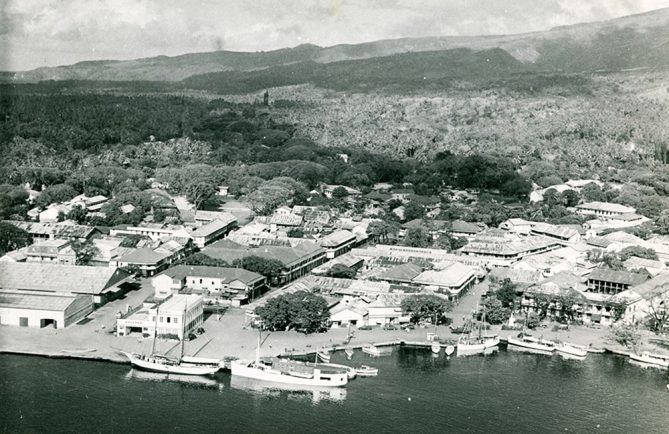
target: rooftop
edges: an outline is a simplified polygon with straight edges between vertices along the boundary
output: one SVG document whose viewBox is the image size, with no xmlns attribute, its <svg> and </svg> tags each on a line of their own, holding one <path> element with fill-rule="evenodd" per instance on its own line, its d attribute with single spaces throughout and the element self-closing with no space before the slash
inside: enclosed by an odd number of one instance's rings
<svg viewBox="0 0 669 434">
<path fill-rule="evenodd" d="M 81 296 L 58 294 L 41 294 L 29 293 L 18 291 L 12 291 L 0 290 L 0 307 L 13 308 L 53 311 L 63 311 L 66 309 Z"/>
<path fill-rule="evenodd" d="M 99 294 L 130 276 L 129 274 L 114 267 L 100 267 L 54 264 L 35 262 L 18 263 L 8 262 L 0 262 L 0 288 L 5 289 L 79 293 Z"/>
<path fill-rule="evenodd" d="M 636 285 L 645 281 L 647 277 L 641 274 L 628 272 L 629 271 L 620 271 L 603 268 L 595 268 L 588 277 L 589 280 L 594 280 L 624 284 L 629 285 Z"/>
<path fill-rule="evenodd" d="M 260 279 L 264 279 L 263 275 L 240 268 L 204 266 L 178 265 L 168 269 L 159 275 L 168 275 L 174 279 L 182 279 L 185 277 L 192 277 L 215 278 L 222 279 L 224 283 L 239 280 L 246 284 L 252 283 Z"/>
<path fill-rule="evenodd" d="M 397 265 L 375 276 L 377 279 L 391 281 L 411 281 L 423 272 L 423 268 L 413 263 L 407 263 L 405 264 Z"/>
<path fill-rule="evenodd" d="M 190 234 L 192 238 L 199 237 L 205 237 L 215 233 L 220 230 L 227 228 L 232 223 L 236 222 L 236 218 L 232 215 L 232 219 L 226 219 L 224 220 L 220 219 L 216 219 L 207 224 L 200 227 L 195 230 Z"/>
<path fill-rule="evenodd" d="M 475 276 L 475 268 L 456 262 L 454 262 L 449 266 L 439 271 L 429 270 L 423 272 L 414 278 L 412 282 L 428 285 L 432 285 L 454 287 L 459 287 L 465 283 L 466 281 Z"/>
<path fill-rule="evenodd" d="M 336 247 L 356 239 L 356 235 L 351 232 L 347 230 L 337 230 L 323 237 L 319 240 L 319 244 L 323 247 Z"/>
<path fill-rule="evenodd" d="M 589 202 L 577 205 L 576 208 L 578 209 L 582 209 L 614 213 L 618 214 L 622 214 L 635 213 L 636 209 L 634 208 L 615 203 L 603 202 L 596 202 Z"/>
</svg>

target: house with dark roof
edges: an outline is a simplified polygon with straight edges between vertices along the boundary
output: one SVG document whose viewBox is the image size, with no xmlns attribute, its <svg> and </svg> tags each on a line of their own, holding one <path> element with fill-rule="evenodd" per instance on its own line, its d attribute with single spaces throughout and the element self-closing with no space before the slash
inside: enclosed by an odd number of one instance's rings
<svg viewBox="0 0 669 434">
<path fill-rule="evenodd" d="M 4 221 L 28 232 L 33 238 L 34 243 L 40 240 L 57 239 L 75 239 L 83 242 L 92 238 L 97 234 L 101 234 L 100 230 L 95 227 L 82 225 L 68 224 L 63 222 L 59 223 L 43 223 L 9 220 Z"/>
<path fill-rule="evenodd" d="M 216 242 L 204 248 L 201 252 L 210 257 L 223 260 L 230 264 L 237 259 L 241 259 L 251 256 L 256 256 L 267 259 L 275 259 L 283 264 L 282 274 L 271 283 L 275 285 L 284 284 L 305 275 L 314 268 L 326 262 L 325 250 L 315 243 L 310 241 L 298 239 L 291 239 L 291 246 L 277 245 L 263 245 L 255 247 L 247 247 L 224 239 Z"/>
<path fill-rule="evenodd" d="M 168 240 L 164 243 L 154 242 L 159 245 L 144 246 L 131 249 L 124 249 L 125 253 L 116 257 L 110 259 L 110 265 L 123 268 L 132 271 L 140 272 L 145 277 L 152 276 L 167 268 L 173 263 L 185 257 L 191 245 L 190 243 L 182 244 L 174 240 Z"/>
<path fill-rule="evenodd" d="M 207 299 L 215 299 L 219 302 L 222 298 L 229 301 L 234 305 L 239 305 L 247 301 L 250 297 L 259 295 L 262 290 L 266 285 L 266 278 L 260 274 L 239 268 L 183 265 L 178 265 L 168 269 L 152 278 L 151 282 L 155 290 L 155 298 L 161 299 L 180 292 L 185 288 L 201 294 Z"/>
<path fill-rule="evenodd" d="M 190 236 L 197 247 L 201 248 L 221 238 L 231 231 L 237 224 L 237 220 L 235 216 L 229 213 L 216 213 L 220 215 L 210 221 L 208 221 L 201 217 L 203 224 L 190 233 Z"/>
<path fill-rule="evenodd" d="M 95 303 L 101 305 L 114 298 L 119 294 L 128 289 L 125 284 L 135 281 L 129 273 L 114 267 L 107 268 L 71 265 L 28 262 L 22 263 L 0 262 L 0 289 L 26 291 L 37 293 L 54 293 L 92 296 Z"/>
<path fill-rule="evenodd" d="M 484 228 L 474 223 L 466 222 L 462 220 L 455 220 L 450 223 L 449 228 L 450 235 L 454 237 L 462 237 L 469 238 L 474 236 L 481 232 Z"/>
<path fill-rule="evenodd" d="M 23 251 L 26 256 L 26 261 L 31 262 L 41 262 L 76 265 L 76 253 L 72 248 L 69 240 L 57 239 L 52 240 L 43 240 L 29 246 Z"/>
<path fill-rule="evenodd" d="M 415 278 L 423 272 L 423 268 L 415 263 L 407 263 L 399 265 L 390 268 L 374 276 L 374 280 L 380 280 L 395 284 L 411 284 L 414 278 Z"/>
<path fill-rule="evenodd" d="M 587 282 L 587 290 L 591 292 L 602 293 L 609 295 L 614 295 L 627 290 L 632 286 L 637 285 L 649 279 L 648 274 L 633 273 L 626 271 L 619 271 L 606 268 L 596 268 L 588 275 Z"/>
</svg>

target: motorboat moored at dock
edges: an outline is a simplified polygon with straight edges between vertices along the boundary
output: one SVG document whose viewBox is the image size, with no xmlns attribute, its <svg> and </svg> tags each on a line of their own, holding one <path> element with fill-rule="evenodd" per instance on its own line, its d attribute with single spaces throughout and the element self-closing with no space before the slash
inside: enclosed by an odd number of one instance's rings
<svg viewBox="0 0 669 434">
<path fill-rule="evenodd" d="M 647 351 L 645 351 L 640 354 L 634 353 L 630 353 L 629 357 L 631 360 L 642 363 L 644 364 L 662 368 L 669 368 L 669 355 L 663 355 L 651 353 Z"/>
<path fill-rule="evenodd" d="M 568 358 L 575 359 L 573 358 L 585 359 L 588 352 L 586 347 L 579 345 L 566 342 L 559 342 L 555 344 L 555 351 L 562 356 Z"/>
<path fill-rule="evenodd" d="M 555 343 L 551 341 L 538 338 L 522 333 L 515 337 L 508 335 L 508 344 L 518 347 L 522 349 L 527 349 L 532 350 L 535 352 L 539 352 L 548 354 L 552 354 L 555 349 Z"/>
<path fill-rule="evenodd" d="M 366 377 L 377 376 L 379 371 L 378 368 L 373 367 L 366 365 L 362 365 L 361 367 L 357 368 L 356 369 L 357 375 L 361 377 Z"/>
<path fill-rule="evenodd" d="M 375 346 L 371 344 L 370 345 L 366 345 L 362 347 L 362 351 L 367 354 L 373 356 L 377 357 L 381 355 L 381 350 Z"/>
</svg>

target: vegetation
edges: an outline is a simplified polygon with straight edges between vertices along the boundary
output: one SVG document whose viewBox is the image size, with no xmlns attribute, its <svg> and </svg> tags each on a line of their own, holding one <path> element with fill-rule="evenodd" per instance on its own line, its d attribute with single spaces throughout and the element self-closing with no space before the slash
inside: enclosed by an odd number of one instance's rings
<svg viewBox="0 0 669 434">
<path fill-rule="evenodd" d="M 330 268 L 327 273 L 327 277 L 339 278 L 343 278 L 350 279 L 354 278 L 356 274 L 355 270 L 349 267 L 342 264 L 336 264 Z"/>
<path fill-rule="evenodd" d="M 265 305 L 257 308 L 256 312 L 259 316 L 265 329 L 276 331 L 281 331 L 294 330 L 308 334 L 327 330 L 327 326 L 329 318 L 329 313 L 326 300 L 322 297 L 306 291 L 298 291 L 293 293 L 280 295 L 269 299 Z"/>
<path fill-rule="evenodd" d="M 25 231 L 9 223 L 0 221 L 0 257 L 8 252 L 22 248 L 32 244 L 32 237 Z"/>
<path fill-rule="evenodd" d="M 635 325 L 618 322 L 611 327 L 609 337 L 612 341 L 628 348 L 634 349 L 641 343 L 641 335 Z"/>
<path fill-rule="evenodd" d="M 403 299 L 401 304 L 402 310 L 409 313 L 411 317 L 411 321 L 414 323 L 421 321 L 429 320 L 434 322 L 436 317 L 437 322 L 441 321 L 445 313 L 449 311 L 452 307 L 452 304 L 447 300 L 438 296 L 430 294 L 419 294 L 415 295 L 412 295 Z"/>
</svg>

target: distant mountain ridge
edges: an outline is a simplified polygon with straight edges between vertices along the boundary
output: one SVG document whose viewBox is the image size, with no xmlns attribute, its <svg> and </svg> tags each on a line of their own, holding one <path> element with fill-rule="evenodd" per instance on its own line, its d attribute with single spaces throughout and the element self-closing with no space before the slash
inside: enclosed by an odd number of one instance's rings
<svg viewBox="0 0 669 434">
<path fill-rule="evenodd" d="M 666 68 L 669 64 L 669 7 L 645 13 L 599 22 L 563 26 L 546 31 L 513 35 L 448 37 L 406 38 L 355 44 L 343 44 L 324 48 L 311 44 L 271 51 L 253 53 L 225 51 L 186 54 L 172 57 L 164 56 L 123 61 L 117 60 L 88 61 L 66 66 L 40 68 L 15 74 L 14 79 L 20 81 L 63 80 L 128 81 L 142 80 L 149 81 L 197 81 L 196 76 L 218 73 L 227 73 L 238 80 L 246 73 L 257 78 L 273 68 L 294 68 L 303 78 L 309 75 L 304 69 L 308 64 L 320 71 L 322 65 L 351 61 L 360 61 L 410 53 L 416 55 L 416 63 L 424 62 L 426 57 L 418 54 L 426 52 L 440 52 L 453 54 L 463 62 L 461 49 L 468 49 L 472 53 L 500 48 L 519 62 L 531 68 L 546 71 L 564 71 L 571 72 L 641 68 Z M 342 73 L 340 66 L 328 68 Z M 365 69 L 372 67 L 366 62 Z"/>
</svg>

